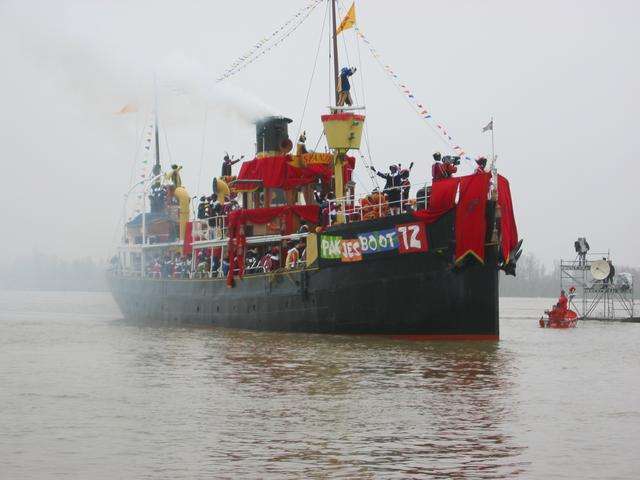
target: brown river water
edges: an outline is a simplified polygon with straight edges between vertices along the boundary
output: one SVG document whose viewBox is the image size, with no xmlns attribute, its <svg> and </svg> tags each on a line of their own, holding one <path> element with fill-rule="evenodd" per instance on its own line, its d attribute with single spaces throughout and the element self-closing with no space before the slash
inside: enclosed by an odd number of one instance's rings
<svg viewBox="0 0 640 480">
<path fill-rule="evenodd" d="M 267 333 L 199 328 L 138 327 L 124 322 L 109 294 L 0 292 L 0 479 L 76 478 L 81 479 L 306 478 L 449 478 L 640 479 L 640 324 L 583 323 L 568 331 L 539 329 L 536 321 L 551 299 L 502 299 L 500 342 L 403 342 L 356 337 Z"/>
</svg>

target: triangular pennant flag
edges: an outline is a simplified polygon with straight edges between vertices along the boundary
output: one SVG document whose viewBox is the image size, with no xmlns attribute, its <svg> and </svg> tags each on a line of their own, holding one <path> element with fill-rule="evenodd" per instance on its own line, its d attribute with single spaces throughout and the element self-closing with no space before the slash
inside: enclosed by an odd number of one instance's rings
<svg viewBox="0 0 640 480">
<path fill-rule="evenodd" d="M 116 114 L 122 115 L 123 114 L 134 113 L 138 111 L 137 107 L 133 104 L 126 104 L 126 105 L 116 112 Z"/>
</svg>

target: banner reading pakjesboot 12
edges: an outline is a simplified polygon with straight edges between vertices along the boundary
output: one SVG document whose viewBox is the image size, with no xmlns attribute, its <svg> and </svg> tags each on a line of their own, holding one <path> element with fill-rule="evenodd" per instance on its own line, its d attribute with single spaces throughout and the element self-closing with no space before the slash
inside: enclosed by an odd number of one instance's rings
<svg viewBox="0 0 640 480">
<path fill-rule="evenodd" d="M 393 229 L 378 230 L 359 234 L 353 239 L 348 234 L 344 236 L 328 235 L 320 235 L 320 259 L 330 261 L 340 261 L 344 263 L 358 262 L 375 258 L 377 254 L 388 252 L 395 252 L 401 254 L 425 252 L 429 249 L 425 224 L 420 222 L 396 225 Z"/>
</svg>

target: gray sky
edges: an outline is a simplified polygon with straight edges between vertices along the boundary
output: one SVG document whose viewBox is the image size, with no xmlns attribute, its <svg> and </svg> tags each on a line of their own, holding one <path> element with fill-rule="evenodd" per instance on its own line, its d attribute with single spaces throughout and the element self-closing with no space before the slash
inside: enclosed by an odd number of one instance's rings
<svg viewBox="0 0 640 480">
<path fill-rule="evenodd" d="M 161 123 L 170 149 L 163 138 L 163 162 L 184 164 L 183 179 L 192 195 L 204 193 L 219 168 L 224 150 L 252 155 L 254 134 L 248 118 L 268 111 L 293 117 L 291 137 L 297 133 L 320 35 L 325 6 L 321 4 L 289 39 L 220 87 L 212 84 L 217 74 L 306 3 L 298 0 L 221 2 L 217 1 L 0 1 L 0 126 L 5 184 L 1 210 L 5 225 L 0 245 L 7 259 L 37 250 L 71 258 L 88 255 L 105 258 L 110 251 L 140 136 L 152 103 L 154 70 L 159 78 Z M 401 78 L 470 154 L 490 153 L 489 135 L 479 132 L 493 114 L 500 173 L 510 178 L 520 234 L 525 240 L 525 248 L 550 264 L 553 259 L 572 255 L 572 243 L 577 235 L 586 235 L 594 250 L 611 249 L 618 263 L 640 266 L 638 189 L 639 163 L 640 66 L 638 60 L 640 4 L 636 1 L 407 1 L 360 0 L 357 4 L 358 25 Z M 413 184 L 427 179 L 433 150 L 443 150 L 443 145 L 409 107 L 362 45 L 359 60 L 353 30 L 346 33 L 350 64 L 360 67 L 353 81 L 357 96 L 365 90 L 372 162 L 380 169 L 392 162 L 414 163 Z M 312 145 L 321 133 L 319 115 L 325 111 L 330 93 L 328 42 L 324 39 L 303 125 Z M 117 116 L 112 113 L 131 101 L 141 106 L 138 114 Z M 367 175 L 360 166 L 356 173 L 360 188 L 372 188 Z M 133 172 L 139 176 L 142 158 L 138 158 Z M 209 113 L 205 130 L 205 106 Z"/>
</svg>

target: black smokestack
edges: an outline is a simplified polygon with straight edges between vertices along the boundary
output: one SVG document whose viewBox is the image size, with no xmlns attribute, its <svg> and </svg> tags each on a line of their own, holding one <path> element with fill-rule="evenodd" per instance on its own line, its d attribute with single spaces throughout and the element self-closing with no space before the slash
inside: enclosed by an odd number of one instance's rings
<svg viewBox="0 0 640 480">
<path fill-rule="evenodd" d="M 288 124 L 293 121 L 289 118 L 278 116 L 269 116 L 261 119 L 256 122 L 256 155 L 263 154 L 271 154 L 275 155 L 288 153 L 291 149 L 293 145 L 288 135 Z"/>
</svg>

